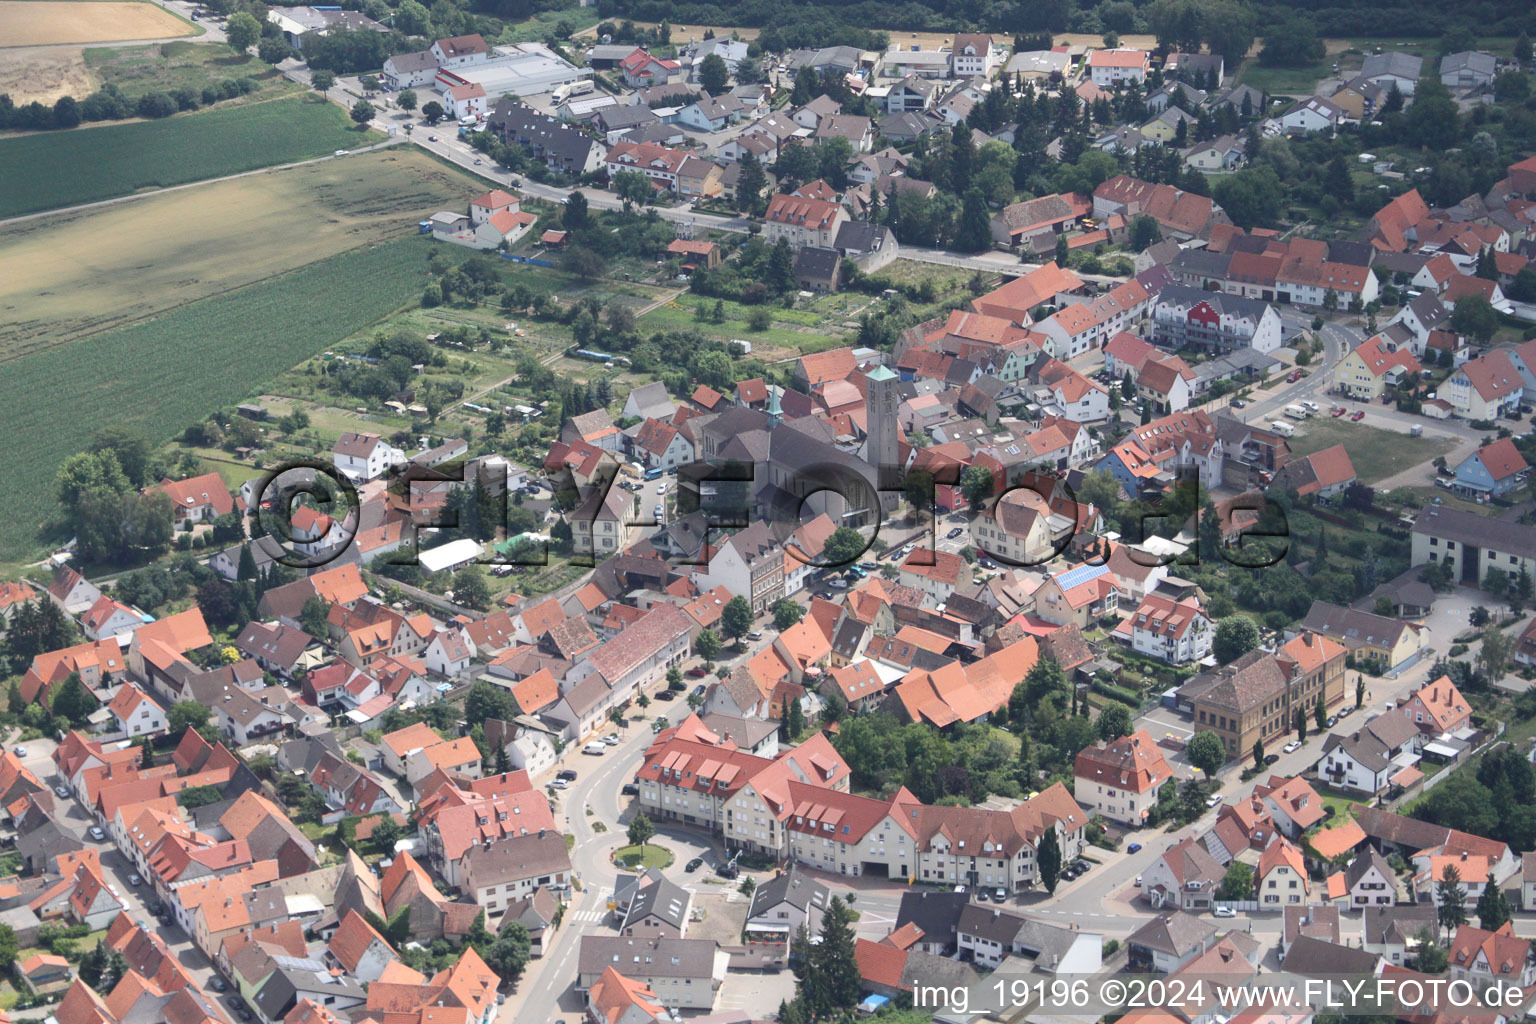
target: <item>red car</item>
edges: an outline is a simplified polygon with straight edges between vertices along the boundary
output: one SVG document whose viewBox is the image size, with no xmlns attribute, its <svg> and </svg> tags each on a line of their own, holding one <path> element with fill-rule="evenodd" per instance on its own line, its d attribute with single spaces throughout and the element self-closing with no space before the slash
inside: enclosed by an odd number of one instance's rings
<svg viewBox="0 0 1536 1024">
<path fill-rule="evenodd" d="M 1350 416 L 1351 421 L 1357 422 L 1362 420 L 1366 417 L 1364 411 L 1358 411 Z"/>
<path fill-rule="evenodd" d="M 686 671 L 687 676 L 695 678 L 702 678 L 708 674 L 706 670 L 701 666 L 696 666 Z"/>
<path fill-rule="evenodd" d="M 1344 407 L 1338 406 L 1333 408 L 1331 415 L 1336 418 L 1343 415 L 1346 411 Z"/>
<path fill-rule="evenodd" d="M 1285 378 L 1287 383 L 1297 383 L 1301 378 L 1301 374 L 1298 372 L 1293 372 Z"/>
</svg>

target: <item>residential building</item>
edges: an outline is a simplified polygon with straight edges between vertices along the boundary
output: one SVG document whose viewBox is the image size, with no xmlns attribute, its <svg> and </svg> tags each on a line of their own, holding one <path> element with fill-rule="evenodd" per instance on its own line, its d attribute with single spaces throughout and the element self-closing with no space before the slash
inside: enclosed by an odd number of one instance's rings
<svg viewBox="0 0 1536 1024">
<path fill-rule="evenodd" d="M 765 215 L 764 239 L 772 244 L 780 238 L 786 238 L 793 249 L 811 245 L 833 249 L 839 229 L 848 219 L 846 211 L 840 204 L 824 200 L 777 194 L 771 199 Z"/>
<path fill-rule="evenodd" d="M 1172 778 L 1172 771 L 1157 744 L 1144 728 L 1131 735 L 1085 748 L 1077 754 L 1074 765 L 1074 799 L 1087 811 L 1120 823 L 1134 826 L 1145 821 L 1157 803 L 1162 786 Z"/>
<path fill-rule="evenodd" d="M 1490 570 L 1504 571 L 1513 581 L 1523 572 L 1536 577 L 1536 529 L 1516 522 L 1456 509 L 1433 507 L 1421 511 L 1411 529 L 1413 565 L 1435 562 L 1447 565 L 1452 571 L 1454 581 L 1473 586 L 1480 585 Z"/>
<path fill-rule="evenodd" d="M 1524 485 L 1529 467 L 1512 438 L 1501 438 L 1481 447 L 1455 466 L 1455 491 L 1468 496 L 1485 498 L 1504 494 L 1515 490 Z"/>
<path fill-rule="evenodd" d="M 1125 48 L 1113 49 L 1096 49 L 1089 52 L 1087 62 L 1087 71 L 1091 81 L 1102 88 L 1108 88 L 1128 82 L 1144 83 L 1150 64 L 1147 51 Z"/>
<path fill-rule="evenodd" d="M 1269 303 L 1179 286 L 1163 288 L 1152 305 L 1152 341 L 1174 349 L 1193 348 L 1215 355 L 1225 354 L 1239 348 L 1248 347 L 1262 353 L 1271 352 L 1280 346 L 1281 325 L 1278 311 Z"/>
<path fill-rule="evenodd" d="M 1349 734 L 1330 734 L 1324 743 L 1322 756 L 1318 763 L 1318 774 L 1330 787 L 1373 795 L 1383 792 L 1406 770 L 1414 768 L 1419 758 L 1417 751 L 1420 733 L 1411 721 L 1396 715 L 1381 715 Z"/>
<path fill-rule="evenodd" d="M 1346 608 L 1315 600 L 1300 625 L 1301 630 L 1314 632 L 1343 644 L 1357 660 L 1363 659 L 1376 662 L 1380 669 L 1394 673 L 1414 663 L 1427 647 L 1428 639 L 1426 629 L 1421 625 L 1350 608 Z"/>
</svg>

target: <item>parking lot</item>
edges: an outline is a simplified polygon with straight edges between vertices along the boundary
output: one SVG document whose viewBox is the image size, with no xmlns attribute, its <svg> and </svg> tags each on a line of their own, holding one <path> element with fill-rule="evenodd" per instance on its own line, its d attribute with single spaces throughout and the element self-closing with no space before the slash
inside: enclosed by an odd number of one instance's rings
<svg viewBox="0 0 1536 1024">
<path fill-rule="evenodd" d="M 727 974 L 717 999 L 715 1010 L 719 1012 L 734 1010 L 744 1011 L 754 1018 L 760 1018 L 795 996 L 795 976 L 789 969 L 777 971 L 732 971 Z"/>
</svg>

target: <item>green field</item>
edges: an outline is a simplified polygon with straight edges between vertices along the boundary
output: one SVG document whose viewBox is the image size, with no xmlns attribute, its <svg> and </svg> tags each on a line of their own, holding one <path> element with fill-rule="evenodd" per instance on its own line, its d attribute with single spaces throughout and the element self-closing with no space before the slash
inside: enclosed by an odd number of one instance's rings
<svg viewBox="0 0 1536 1024">
<path fill-rule="evenodd" d="M 223 45 L 178 41 L 144 46 L 89 47 L 84 50 L 84 62 L 96 81 L 115 85 L 132 100 L 154 91 L 168 92 L 185 86 L 199 92 L 204 86 L 238 78 L 249 78 L 261 84 L 258 89 L 244 96 L 222 102 L 226 105 L 245 104 L 285 93 L 303 91 L 301 87 L 250 54 L 236 54 Z"/>
<path fill-rule="evenodd" d="M 712 311 L 715 300 L 684 293 L 671 302 L 663 305 L 639 318 L 638 325 L 645 332 L 657 330 L 696 330 L 707 336 L 723 340 L 744 339 L 754 343 L 754 355 L 759 346 L 802 354 L 820 351 L 843 344 L 843 329 L 829 326 L 817 329 L 810 326 L 823 319 L 819 315 L 805 311 L 772 308 L 775 324 L 799 321 L 810 321 L 802 331 L 775 325 L 763 331 L 752 331 L 746 322 L 751 308 L 731 301 L 724 302 L 724 323 L 695 320 L 695 308 L 700 305 Z"/>
<path fill-rule="evenodd" d="M 349 251 L 233 291 L 176 308 L 152 320 L 94 336 L 10 363 L 0 378 L 0 406 L 6 409 L 6 429 L 0 433 L 0 498 L 8 512 L 0 532 L 0 559 L 18 559 L 33 548 L 35 531 L 52 509 L 52 479 L 61 460 L 85 447 L 92 431 L 111 424 L 137 429 L 158 445 L 217 408 L 244 399 L 252 390 L 332 342 L 377 321 L 420 292 L 426 282 L 428 242 L 412 234 L 377 246 Z"/>
<path fill-rule="evenodd" d="M 1333 418 L 1326 416 L 1309 420 L 1288 444 L 1294 455 L 1307 455 L 1338 444 L 1345 445 L 1360 482 L 1370 485 L 1446 453 L 1455 447 L 1451 441 L 1434 438 L 1415 438 L 1399 433 L 1350 421 L 1345 417 Z"/>
<path fill-rule="evenodd" d="M 0 141 L 0 218 L 116 197 L 142 190 L 207 179 L 323 155 L 340 148 L 352 148 L 375 137 L 357 132 L 341 108 L 313 97 L 293 97 L 146 122 L 34 134 Z"/>
</svg>

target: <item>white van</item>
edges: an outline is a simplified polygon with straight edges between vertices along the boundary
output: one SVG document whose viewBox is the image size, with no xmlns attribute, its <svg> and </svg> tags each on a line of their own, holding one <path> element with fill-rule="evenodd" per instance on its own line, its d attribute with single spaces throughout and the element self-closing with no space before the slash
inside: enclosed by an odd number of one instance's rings
<svg viewBox="0 0 1536 1024">
<path fill-rule="evenodd" d="M 601 756 L 606 752 L 607 746 L 601 742 L 591 742 L 583 746 L 582 753 L 586 755 Z"/>
<path fill-rule="evenodd" d="M 1289 437 L 1294 436 L 1295 432 L 1294 425 L 1283 421 L 1275 421 L 1269 424 L 1270 429 L 1276 433 L 1284 437 Z"/>
<path fill-rule="evenodd" d="M 1301 405 L 1292 404 L 1287 406 L 1284 410 L 1284 415 L 1292 419 L 1303 420 L 1307 418 L 1311 415 L 1310 411 Z"/>
</svg>

